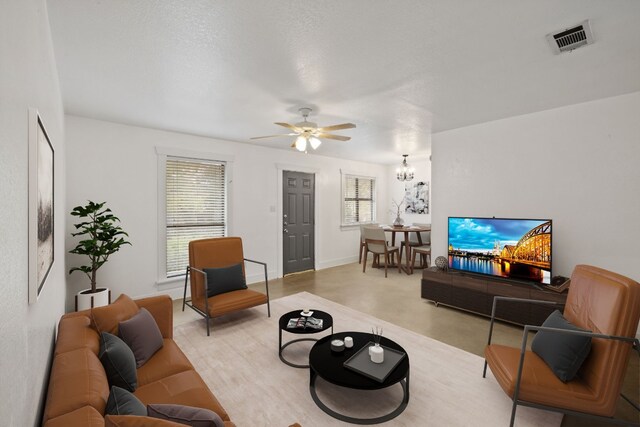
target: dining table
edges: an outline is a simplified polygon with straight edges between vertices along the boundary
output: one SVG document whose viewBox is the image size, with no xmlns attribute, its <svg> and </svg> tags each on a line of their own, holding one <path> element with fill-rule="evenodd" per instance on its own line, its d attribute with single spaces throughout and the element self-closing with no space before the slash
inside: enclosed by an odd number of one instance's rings
<svg viewBox="0 0 640 427">
<path fill-rule="evenodd" d="M 400 267 L 406 274 L 411 275 L 412 271 L 410 264 L 410 259 L 411 249 L 409 244 L 410 240 L 410 233 L 417 233 L 418 242 L 422 245 L 423 244 L 420 233 L 423 232 L 431 231 L 431 225 L 407 225 L 403 226 L 381 225 L 381 227 L 385 232 L 389 232 L 392 234 L 391 239 L 391 245 L 395 247 L 396 238 L 396 234 L 401 233 L 404 235 L 405 249 L 406 258 L 405 259 L 405 263 Z"/>
</svg>

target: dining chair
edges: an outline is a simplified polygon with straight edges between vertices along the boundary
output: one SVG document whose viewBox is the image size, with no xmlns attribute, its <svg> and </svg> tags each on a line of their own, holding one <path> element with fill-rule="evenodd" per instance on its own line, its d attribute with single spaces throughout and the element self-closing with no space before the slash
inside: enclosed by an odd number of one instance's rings
<svg viewBox="0 0 640 427">
<path fill-rule="evenodd" d="M 397 260 L 398 273 L 400 270 L 402 255 L 397 246 L 388 246 L 385 237 L 385 233 L 383 229 L 379 227 L 363 227 L 363 232 L 365 240 L 365 249 L 363 265 L 363 272 L 367 271 L 366 270 L 367 257 L 369 252 L 374 253 L 374 263 L 377 258 L 379 265 L 380 255 L 384 255 L 385 267 L 385 279 L 387 276 L 387 269 L 394 261 L 395 254 L 398 253 L 398 262 Z"/>
<path fill-rule="evenodd" d="M 365 249 L 365 243 L 363 229 L 367 227 L 378 227 L 378 223 L 370 223 L 366 224 L 361 224 L 360 227 L 360 234 L 359 255 L 359 265 L 362 261 L 362 257 Z"/>
<path fill-rule="evenodd" d="M 410 248 L 426 245 L 430 245 L 431 241 L 431 231 L 415 232 L 409 232 L 409 244 Z M 422 224 L 414 223 L 415 226 L 424 227 L 431 227 L 431 224 Z M 400 244 L 400 250 L 403 251 L 406 243 L 403 240 Z"/>
<path fill-rule="evenodd" d="M 411 267 L 410 267 L 412 275 L 415 267 L 416 255 L 420 255 L 420 264 L 421 268 L 428 268 L 430 264 L 431 258 L 431 245 L 424 245 L 420 246 L 412 247 Z"/>
</svg>

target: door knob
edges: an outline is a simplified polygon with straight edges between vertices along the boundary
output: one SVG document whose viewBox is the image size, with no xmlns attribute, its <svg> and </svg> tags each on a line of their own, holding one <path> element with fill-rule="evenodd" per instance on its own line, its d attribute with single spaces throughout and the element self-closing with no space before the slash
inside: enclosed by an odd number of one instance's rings
<svg viewBox="0 0 640 427">
<path fill-rule="evenodd" d="M 284 229 L 283 230 L 284 233 L 288 233 L 288 231 L 286 228 Z"/>
<path fill-rule="evenodd" d="M 285 226 L 289 225 L 288 224 L 286 221 L 282 224 Z"/>
</svg>

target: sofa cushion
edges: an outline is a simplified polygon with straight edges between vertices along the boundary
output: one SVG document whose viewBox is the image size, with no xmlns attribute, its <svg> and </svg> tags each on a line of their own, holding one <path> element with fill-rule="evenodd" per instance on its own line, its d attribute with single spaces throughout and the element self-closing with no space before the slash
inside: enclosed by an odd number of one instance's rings
<svg viewBox="0 0 640 427">
<path fill-rule="evenodd" d="M 188 358 L 184 354 L 175 342 L 171 339 L 164 339 L 163 347 L 146 363 L 137 370 L 137 374 L 138 386 L 140 387 L 158 380 L 175 374 L 181 372 L 194 369 Z"/>
<path fill-rule="evenodd" d="M 145 364 L 163 345 L 163 338 L 156 322 L 150 313 L 145 308 L 141 308 L 134 316 L 127 320 L 119 323 L 119 335 L 132 351 L 135 357 L 136 365 L 139 368 Z"/>
<path fill-rule="evenodd" d="M 210 409 L 215 412 L 224 420 L 229 420 L 229 416 L 212 393 L 199 375 L 193 370 L 189 370 L 166 377 L 146 385 L 139 387 L 134 394 L 146 405 L 157 403 L 178 404 Z"/>
<path fill-rule="evenodd" d="M 118 336 L 118 324 L 134 316 L 138 311 L 138 307 L 134 301 L 125 294 L 121 294 L 116 301 L 106 306 L 91 309 L 91 314 L 94 327 L 99 332 L 107 332 Z"/>
<path fill-rule="evenodd" d="M 224 427 L 224 423 L 220 416 L 211 410 L 189 406 L 169 404 L 151 404 L 147 406 L 147 413 L 149 417 L 163 419 L 176 422 L 194 427 Z"/>
<path fill-rule="evenodd" d="M 95 329 L 91 327 L 91 322 L 89 318 L 85 316 L 78 316 L 70 317 L 64 316 L 59 322 L 57 339 L 56 340 L 55 355 L 81 348 L 89 348 L 94 354 L 98 354 L 100 345 L 100 339 L 99 335 Z"/>
<path fill-rule="evenodd" d="M 109 387 L 104 369 L 96 354 L 86 348 L 82 348 L 60 354 L 55 357 L 52 364 L 47 393 L 47 403 L 44 414 L 43 422 L 86 406 L 91 406 L 101 414 L 104 413 L 106 401 L 109 395 Z"/>
<path fill-rule="evenodd" d="M 173 300 L 167 295 L 159 295 L 161 296 L 149 297 L 135 300 L 135 302 L 138 307 L 147 309 L 154 318 L 164 338 L 173 338 Z"/>
<path fill-rule="evenodd" d="M 80 408 L 49 420 L 42 425 L 45 427 L 64 427 L 75 426 L 98 427 L 104 427 L 104 416 L 91 406 L 84 406 Z"/>
<path fill-rule="evenodd" d="M 116 386 L 112 386 L 105 410 L 105 414 L 116 415 L 134 415 L 143 416 L 147 415 L 146 407 L 135 395 L 124 389 Z"/>
<path fill-rule="evenodd" d="M 182 424 L 150 417 L 146 416 L 120 415 L 107 415 L 104 419 L 104 426 L 107 427 L 184 427 L 184 425 Z"/>
<path fill-rule="evenodd" d="M 566 382 L 571 381 L 576 375 L 591 350 L 591 337 L 578 335 L 573 335 L 550 331 L 541 330 L 537 332 L 531 344 L 532 351 L 539 355 L 561 381 Z M 545 321 L 542 326 L 546 327 L 569 330 L 584 331 L 571 323 L 563 317 L 559 310 L 555 310 Z"/>
<path fill-rule="evenodd" d="M 250 289 L 245 289 L 217 295 L 208 299 L 209 314 L 213 317 L 217 317 L 236 311 L 267 303 L 267 298 L 266 294 Z M 200 304 L 194 300 L 193 304 L 202 311 L 206 310 L 204 303 Z"/>
<path fill-rule="evenodd" d="M 137 387 L 137 380 L 136 361 L 133 353 L 126 343 L 116 336 L 103 331 L 101 334 L 101 344 L 99 356 L 100 360 L 104 367 L 109 385 L 121 387 L 129 391 L 134 391 Z"/>
<path fill-rule="evenodd" d="M 210 297 L 228 292 L 245 289 L 247 288 L 243 270 L 243 266 L 239 263 L 227 267 L 217 268 L 204 268 L 203 270 L 207 275 L 207 296 Z"/>
</svg>

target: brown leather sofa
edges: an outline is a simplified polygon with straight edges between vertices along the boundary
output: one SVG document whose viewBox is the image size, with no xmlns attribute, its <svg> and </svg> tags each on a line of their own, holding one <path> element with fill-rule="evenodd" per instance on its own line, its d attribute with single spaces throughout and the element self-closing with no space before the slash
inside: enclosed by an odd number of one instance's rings
<svg viewBox="0 0 640 427">
<path fill-rule="evenodd" d="M 87 311 L 66 314 L 60 319 L 43 419 L 44 427 L 103 426 L 134 426 L 138 427 L 157 426 L 183 426 L 173 422 L 146 417 L 132 416 L 103 416 L 110 389 L 104 369 L 98 357 L 100 345 L 99 335 L 95 325 L 97 315 Z M 173 305 L 169 296 L 157 296 L 133 301 L 138 308 L 146 308 L 156 320 L 163 337 L 164 345 L 151 359 L 137 370 L 138 387 L 134 393 L 144 404 L 159 403 L 178 404 L 210 409 L 217 413 L 224 421 L 226 427 L 234 426 L 227 413 L 193 367 L 188 359 L 173 340 Z M 101 307 L 100 330 L 114 330 L 119 322 L 132 316 L 132 301 L 124 295 L 107 308 Z"/>
</svg>

